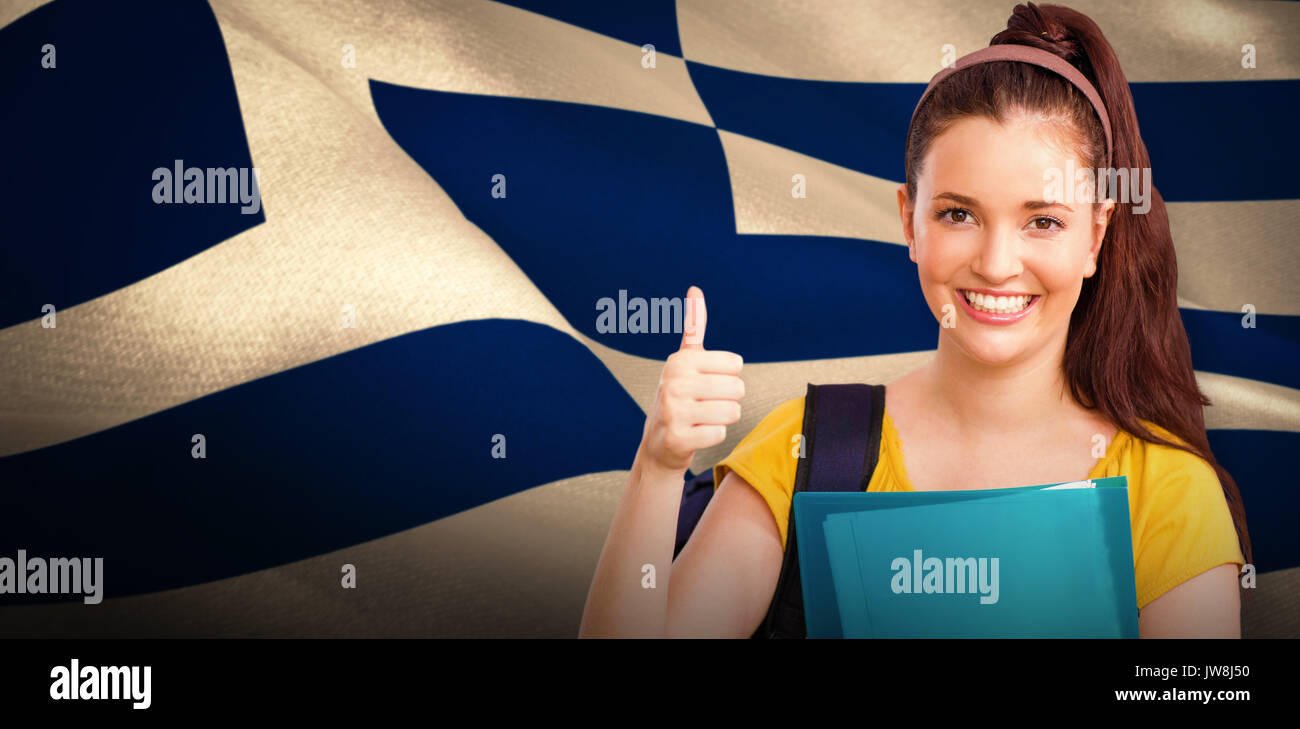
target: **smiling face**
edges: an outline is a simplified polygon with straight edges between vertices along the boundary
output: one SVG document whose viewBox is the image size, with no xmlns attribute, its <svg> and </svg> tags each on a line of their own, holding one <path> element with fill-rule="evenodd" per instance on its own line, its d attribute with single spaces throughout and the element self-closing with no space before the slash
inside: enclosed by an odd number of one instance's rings
<svg viewBox="0 0 1300 729">
<path fill-rule="evenodd" d="M 1053 202 L 1044 198 L 1048 185 L 1045 171 L 1085 168 L 1087 163 L 1079 158 L 1060 126 L 1036 117 L 1014 115 L 1002 124 L 983 117 L 963 117 L 934 139 L 917 176 L 915 205 L 907 200 L 905 183 L 898 189 L 899 204 L 911 260 L 916 261 L 923 294 L 935 317 L 942 323 L 951 304 L 953 327 L 940 327 L 941 334 L 971 358 L 989 364 L 1008 364 L 1023 361 L 1051 346 L 1063 350 L 1069 322 L 1085 278 L 1093 275 L 1112 203 Z"/>
</svg>

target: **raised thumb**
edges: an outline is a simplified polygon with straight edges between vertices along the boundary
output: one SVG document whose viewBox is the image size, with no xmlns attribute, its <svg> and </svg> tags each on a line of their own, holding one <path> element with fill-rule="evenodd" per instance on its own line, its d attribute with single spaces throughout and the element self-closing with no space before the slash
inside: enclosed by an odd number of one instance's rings
<svg viewBox="0 0 1300 729">
<path fill-rule="evenodd" d="M 692 349 L 702 350 L 707 317 L 707 313 L 703 293 L 697 286 L 691 286 L 688 291 L 683 314 L 683 335 L 680 347 L 681 350 Z"/>
</svg>

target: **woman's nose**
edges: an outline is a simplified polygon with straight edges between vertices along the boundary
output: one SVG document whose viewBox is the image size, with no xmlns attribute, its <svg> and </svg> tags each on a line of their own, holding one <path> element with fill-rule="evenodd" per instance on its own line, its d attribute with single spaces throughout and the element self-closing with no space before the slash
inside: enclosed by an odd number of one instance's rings
<svg viewBox="0 0 1300 729">
<path fill-rule="evenodd" d="M 1014 231 L 999 229 L 992 229 L 984 236 L 972 266 L 974 272 L 990 282 L 998 282 L 1007 280 L 1019 275 L 1023 267 L 1020 260 L 1019 241 Z"/>
</svg>

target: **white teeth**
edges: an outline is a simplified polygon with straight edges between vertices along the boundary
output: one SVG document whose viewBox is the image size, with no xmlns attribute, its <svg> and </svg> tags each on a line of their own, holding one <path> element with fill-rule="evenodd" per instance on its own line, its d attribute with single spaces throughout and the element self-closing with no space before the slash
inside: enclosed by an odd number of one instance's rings
<svg viewBox="0 0 1300 729">
<path fill-rule="evenodd" d="M 1025 295 L 1013 296 L 993 296 L 965 291 L 964 295 L 973 308 L 986 312 L 1003 314 L 1014 313 L 1024 309 L 1032 301 L 1032 296 Z"/>
</svg>

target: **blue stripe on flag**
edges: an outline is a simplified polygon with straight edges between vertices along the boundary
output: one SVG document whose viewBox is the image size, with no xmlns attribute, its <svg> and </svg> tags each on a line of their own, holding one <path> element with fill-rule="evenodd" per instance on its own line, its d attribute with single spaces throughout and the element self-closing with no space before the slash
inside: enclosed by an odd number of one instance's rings
<svg viewBox="0 0 1300 729">
<path fill-rule="evenodd" d="M 1300 452 L 1300 433 L 1277 431 L 1239 430 L 1209 430 L 1208 437 L 1215 457 L 1237 482 L 1245 506 L 1257 571 L 1266 572 L 1300 566 L 1300 533 L 1295 529 L 1294 518 L 1300 511 L 1300 491 L 1294 488 L 1295 478 L 1288 461 L 1279 455 Z"/>
</svg>

